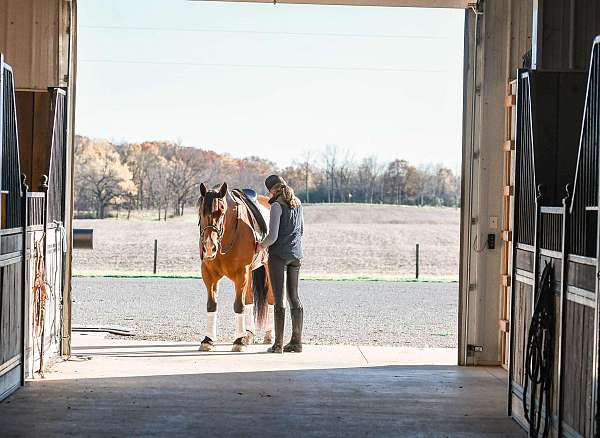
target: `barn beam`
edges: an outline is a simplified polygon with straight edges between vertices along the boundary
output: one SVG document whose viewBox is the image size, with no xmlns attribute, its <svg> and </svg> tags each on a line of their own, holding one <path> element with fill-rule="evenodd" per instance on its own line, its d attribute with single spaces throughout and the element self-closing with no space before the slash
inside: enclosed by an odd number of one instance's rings
<svg viewBox="0 0 600 438">
<path fill-rule="evenodd" d="M 260 3 L 278 4 L 276 3 L 292 4 L 335 5 L 360 6 L 376 6 L 399 7 L 434 8 L 466 9 L 470 2 L 467 0 L 226 0 L 224 1 L 237 2 Z M 205 0 L 187 0 L 190 1 L 207 1 Z M 212 0 L 215 1 L 222 1 L 220 0 Z"/>
</svg>

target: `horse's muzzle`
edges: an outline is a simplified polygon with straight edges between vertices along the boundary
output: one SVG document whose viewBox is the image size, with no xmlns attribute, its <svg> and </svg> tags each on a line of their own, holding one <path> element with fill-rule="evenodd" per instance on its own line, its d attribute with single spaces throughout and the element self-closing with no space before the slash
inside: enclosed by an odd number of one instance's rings
<svg viewBox="0 0 600 438">
<path fill-rule="evenodd" d="M 208 255 L 204 244 L 202 247 L 201 256 L 201 260 L 204 261 L 209 261 L 213 260 L 217 257 L 218 253 L 218 248 L 217 246 L 213 244 L 210 255 L 209 253 Z"/>
</svg>

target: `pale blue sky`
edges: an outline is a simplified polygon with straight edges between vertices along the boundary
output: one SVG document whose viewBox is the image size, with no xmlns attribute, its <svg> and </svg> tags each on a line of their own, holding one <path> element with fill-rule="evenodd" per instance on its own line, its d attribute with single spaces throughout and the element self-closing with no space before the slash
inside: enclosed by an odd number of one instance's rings
<svg viewBox="0 0 600 438">
<path fill-rule="evenodd" d="M 444 163 L 458 170 L 460 162 L 464 11 L 458 10 L 199 2 L 177 0 L 79 0 L 78 45 L 77 133 L 124 142 L 157 139 L 179 140 L 186 145 L 226 152 L 238 157 L 255 154 L 285 165 L 306 149 L 318 149 L 330 145 L 349 148 L 356 159 L 375 154 L 383 160 L 403 158 L 415 163 Z"/>
</svg>

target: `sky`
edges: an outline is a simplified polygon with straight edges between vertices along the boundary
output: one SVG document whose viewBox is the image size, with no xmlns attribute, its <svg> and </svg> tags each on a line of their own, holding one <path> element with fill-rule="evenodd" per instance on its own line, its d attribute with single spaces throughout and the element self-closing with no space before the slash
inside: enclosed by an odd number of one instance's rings
<svg viewBox="0 0 600 438">
<path fill-rule="evenodd" d="M 381 162 L 401 158 L 416 164 L 443 164 L 460 170 L 462 125 L 463 10 L 235 3 L 174 0 L 79 0 L 78 5 L 78 52 L 76 133 L 119 142 L 167 140 L 241 157 L 257 155 L 286 166 L 310 150 L 315 157 L 329 145 L 348 150 L 354 160 L 375 155 Z"/>
</svg>

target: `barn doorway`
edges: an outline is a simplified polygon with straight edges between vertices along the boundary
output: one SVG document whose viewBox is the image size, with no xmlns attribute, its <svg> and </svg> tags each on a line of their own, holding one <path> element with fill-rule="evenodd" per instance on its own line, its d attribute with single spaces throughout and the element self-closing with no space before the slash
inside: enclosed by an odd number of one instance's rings
<svg viewBox="0 0 600 438">
<path fill-rule="evenodd" d="M 457 356 L 459 227 L 464 11 L 360 8 L 326 6 L 189 3 L 165 11 L 165 2 L 154 2 L 143 20 L 134 25 L 118 21 L 130 6 L 86 1 L 79 3 L 77 124 L 79 157 L 98 152 L 120 178 L 111 197 L 95 198 L 89 163 L 82 160 L 76 170 L 75 227 L 94 229 L 94 249 L 74 251 L 74 326 L 131 331 L 138 339 L 200 341 L 204 328 L 205 288 L 198 279 L 197 224 L 194 202 L 199 181 L 251 187 L 262 193 L 264 176 L 282 172 L 306 206 L 306 256 L 303 271 L 304 298 L 314 314 L 307 316 L 306 342 L 318 344 L 355 344 L 444 350 L 445 358 Z M 219 330 L 225 339 L 233 331 L 232 286 L 225 282 L 219 295 L 221 314 Z M 194 41 L 202 55 L 195 58 L 176 42 Z M 166 94 L 152 78 L 176 77 Z M 202 148 L 197 157 L 189 157 L 187 145 Z M 151 116 L 143 111 L 153 102 L 161 102 Z M 165 56 L 156 59 L 153 35 Z M 427 28 L 419 28 L 413 21 L 420 15 Z M 175 298 L 168 292 L 175 289 L 181 292 Z M 117 50 L 118 41 L 129 41 Z"/>
</svg>

